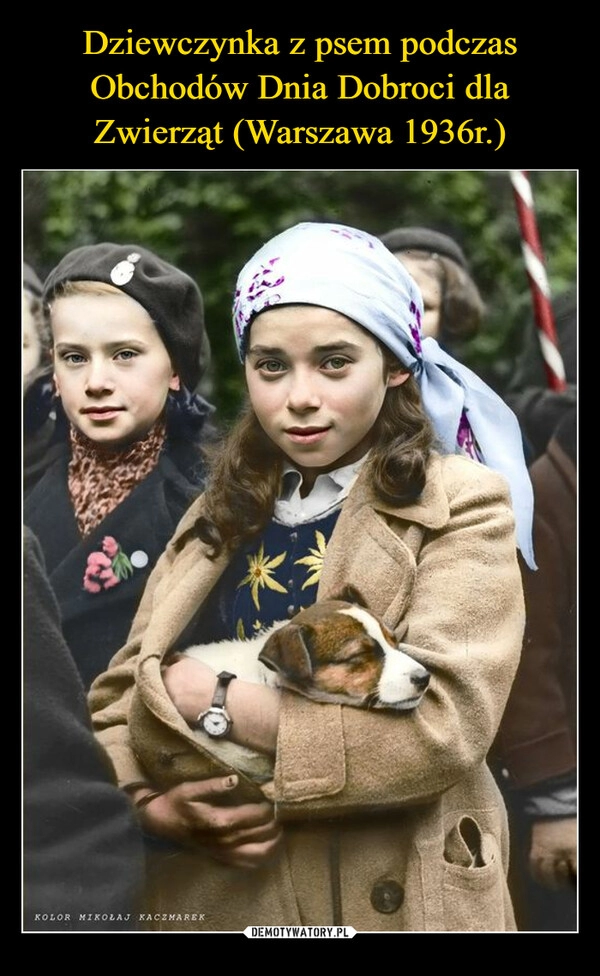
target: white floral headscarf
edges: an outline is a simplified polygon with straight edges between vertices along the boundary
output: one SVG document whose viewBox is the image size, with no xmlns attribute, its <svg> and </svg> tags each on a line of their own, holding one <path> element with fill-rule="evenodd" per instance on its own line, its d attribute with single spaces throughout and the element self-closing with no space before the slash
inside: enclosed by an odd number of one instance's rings
<svg viewBox="0 0 600 976">
<path fill-rule="evenodd" d="M 271 306 L 285 304 L 311 304 L 335 310 L 353 320 L 379 340 L 413 373 L 419 385 L 424 408 L 434 427 L 441 449 L 449 453 L 464 452 L 503 474 L 509 483 L 516 522 L 518 545 L 529 567 L 535 568 L 531 536 L 533 509 L 533 492 L 524 457 L 521 432 L 516 417 L 500 397 L 474 373 L 443 350 L 434 338 L 422 338 L 423 303 L 419 289 L 402 264 L 378 239 L 365 232 L 341 225 L 308 222 L 299 224 L 271 239 L 246 263 L 238 278 L 233 310 L 234 329 L 239 355 L 243 362 L 251 322 L 255 316 Z"/>
</svg>

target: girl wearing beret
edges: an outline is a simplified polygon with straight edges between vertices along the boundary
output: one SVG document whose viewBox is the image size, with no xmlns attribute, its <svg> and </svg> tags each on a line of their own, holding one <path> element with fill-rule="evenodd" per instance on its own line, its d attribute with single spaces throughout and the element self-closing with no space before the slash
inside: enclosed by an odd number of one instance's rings
<svg viewBox="0 0 600 976">
<path fill-rule="evenodd" d="M 424 305 L 423 334 L 437 339 L 444 348 L 453 348 L 471 338 L 479 331 L 484 313 L 484 304 L 476 284 L 470 274 L 466 258 L 461 248 L 453 238 L 434 229 L 421 227 L 399 227 L 381 235 L 381 240 L 404 265 L 416 282 L 422 294 Z"/>
<path fill-rule="evenodd" d="M 240 272 L 234 303 L 234 334 L 247 379 L 248 405 L 220 451 L 204 495 L 192 504 L 152 574 L 126 644 L 89 695 L 97 730 L 154 846 L 148 864 L 145 923 L 152 929 L 240 931 L 251 925 L 349 925 L 360 931 L 502 931 L 515 929 L 505 878 L 508 851 L 505 808 L 485 761 L 517 667 L 525 616 L 516 546 L 530 563 L 532 498 L 515 417 L 489 388 L 421 333 L 422 301 L 411 277 L 380 241 L 354 228 L 306 222 L 265 243 Z M 233 769 L 219 764 L 197 743 L 192 728 L 213 700 L 218 675 L 200 662 L 173 653 L 189 644 L 251 634 L 317 600 L 334 596 L 349 583 L 433 677 L 421 705 L 413 711 L 389 713 L 314 702 L 288 691 L 279 692 L 233 678 L 225 691 L 231 739 L 275 756 L 274 780 L 261 788 Z"/>
<path fill-rule="evenodd" d="M 211 407 L 192 391 L 200 378 L 206 342 L 201 293 L 190 277 L 140 246 L 104 243 L 75 249 L 66 255 L 45 281 L 43 297 L 49 311 L 53 350 L 53 366 L 57 408 L 56 438 L 63 441 L 63 449 L 25 499 L 24 520 L 40 540 L 51 582 L 60 606 L 65 638 L 87 688 L 125 641 L 148 576 L 185 510 L 203 487 L 204 467 L 202 444 L 209 428 L 206 422 Z"/>
</svg>

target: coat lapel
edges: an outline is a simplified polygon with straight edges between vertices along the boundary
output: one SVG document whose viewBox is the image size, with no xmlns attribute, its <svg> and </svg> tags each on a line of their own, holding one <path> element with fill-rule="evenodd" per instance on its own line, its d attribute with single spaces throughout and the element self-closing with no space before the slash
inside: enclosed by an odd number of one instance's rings
<svg viewBox="0 0 600 976">
<path fill-rule="evenodd" d="M 194 617 L 201 609 L 203 604 L 227 566 L 230 559 L 226 553 L 214 560 L 207 560 L 205 546 L 196 537 L 187 541 L 184 549 L 179 553 L 171 570 L 156 587 L 155 604 L 159 608 L 153 621 L 153 627 L 146 630 L 142 647 L 144 658 L 151 656 L 162 659 L 164 653 L 174 646 Z"/>
<path fill-rule="evenodd" d="M 348 584 L 353 585 L 361 594 L 367 606 L 389 626 L 397 630 L 406 609 L 414 584 L 416 572 L 415 551 L 419 548 L 424 530 L 441 528 L 449 519 L 449 506 L 442 482 L 440 458 L 436 454 L 430 461 L 426 486 L 419 499 L 401 508 L 381 501 L 370 488 L 367 474 L 363 468 L 343 507 L 328 546 L 318 591 L 318 599 L 335 596 Z"/>
<path fill-rule="evenodd" d="M 81 542 L 81 536 L 74 516 L 73 507 L 69 496 L 67 484 L 68 457 L 64 456 L 57 460 L 45 474 L 25 500 L 23 520 L 34 533 L 40 542 L 44 555 L 44 564 L 49 575 L 53 574 L 57 568 Z"/>
<path fill-rule="evenodd" d="M 134 594 L 139 598 L 151 571 L 176 527 L 165 498 L 165 481 L 172 473 L 173 466 L 169 464 L 169 470 L 161 463 L 84 539 L 80 536 L 68 491 L 66 467 L 68 460 L 61 460 L 61 468 L 52 470 L 40 483 L 28 501 L 26 521 L 40 539 L 46 559 L 52 586 L 62 607 L 63 619 L 69 619 L 104 604 L 109 608 L 130 600 Z M 133 567 L 133 573 L 108 590 L 92 593 L 86 591 L 83 584 L 88 558 L 93 552 L 102 552 L 102 541 L 107 536 L 113 537 L 129 560 L 136 552 L 138 565 Z"/>
</svg>

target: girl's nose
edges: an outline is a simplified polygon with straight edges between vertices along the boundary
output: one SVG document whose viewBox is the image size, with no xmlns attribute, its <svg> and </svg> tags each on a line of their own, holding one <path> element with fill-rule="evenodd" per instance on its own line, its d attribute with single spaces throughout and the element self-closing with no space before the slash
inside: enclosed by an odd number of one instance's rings
<svg viewBox="0 0 600 976">
<path fill-rule="evenodd" d="M 96 396 L 105 392 L 111 392 L 114 388 L 114 381 L 112 378 L 110 364 L 102 360 L 93 360 L 92 358 L 88 366 L 85 389 L 87 394 L 91 396 Z"/>
<path fill-rule="evenodd" d="M 295 413 L 302 413 L 315 410 L 319 408 L 321 404 L 321 398 L 319 393 L 317 384 L 310 375 L 303 371 L 295 374 L 290 379 L 290 386 L 288 392 L 287 405 L 289 410 Z"/>
</svg>

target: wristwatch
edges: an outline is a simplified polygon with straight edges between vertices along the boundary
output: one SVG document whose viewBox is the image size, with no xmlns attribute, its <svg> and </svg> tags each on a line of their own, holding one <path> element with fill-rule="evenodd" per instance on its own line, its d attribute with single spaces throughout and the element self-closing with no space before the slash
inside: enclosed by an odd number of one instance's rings
<svg viewBox="0 0 600 976">
<path fill-rule="evenodd" d="M 229 732 L 233 723 L 224 706 L 229 683 L 238 676 L 226 671 L 217 674 L 217 684 L 211 706 L 206 710 L 198 715 L 195 725 L 211 737 L 218 738 L 226 736 Z"/>
</svg>

